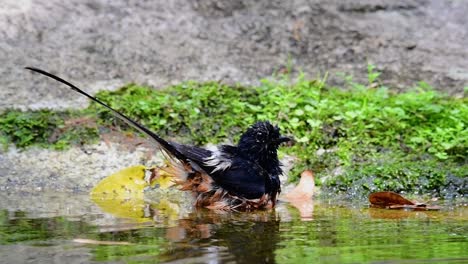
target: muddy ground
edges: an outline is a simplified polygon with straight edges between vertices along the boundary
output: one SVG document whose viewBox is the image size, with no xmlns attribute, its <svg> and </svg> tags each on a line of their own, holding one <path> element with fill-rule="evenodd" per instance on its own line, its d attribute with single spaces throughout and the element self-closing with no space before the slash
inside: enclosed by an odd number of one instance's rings
<svg viewBox="0 0 468 264">
<path fill-rule="evenodd" d="M 468 83 L 468 2 L 457 0 L 450 1 L 428 0 L 359 0 L 335 1 L 331 0 L 259 1 L 225 0 L 172 1 L 78 0 L 65 1 L 2 0 L 0 6 L 0 109 L 16 107 L 24 109 L 82 107 L 88 102 L 47 79 L 22 70 L 25 65 L 39 67 L 63 76 L 91 92 L 101 89 L 114 89 L 125 83 L 132 82 L 150 85 L 157 88 L 187 80 L 220 80 L 227 83 L 256 84 L 261 78 L 270 76 L 290 64 L 296 73 L 301 70 L 311 77 L 321 76 L 326 72 L 330 73 L 332 85 L 342 83 L 337 73 L 352 74 L 357 80 L 366 81 L 366 63 L 373 63 L 382 72 L 381 81 L 393 89 L 404 89 L 422 80 L 452 95 L 461 96 Z M 145 151 L 140 149 L 130 153 L 119 152 L 103 144 L 89 147 L 101 150 L 89 153 L 78 148 L 62 153 L 33 149 L 22 151 L 11 149 L 0 154 L 0 188 L 16 190 L 58 189 L 72 191 L 88 190 L 96 181 L 111 172 L 134 164 Z"/>
</svg>

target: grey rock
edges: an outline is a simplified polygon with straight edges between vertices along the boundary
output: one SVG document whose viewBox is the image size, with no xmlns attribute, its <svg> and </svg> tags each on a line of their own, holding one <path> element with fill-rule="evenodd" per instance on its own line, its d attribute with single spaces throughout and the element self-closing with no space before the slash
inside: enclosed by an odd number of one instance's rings
<svg viewBox="0 0 468 264">
<path fill-rule="evenodd" d="M 23 71 L 23 66 L 38 66 L 72 80 L 90 92 L 95 92 L 100 89 L 111 89 L 128 82 L 147 84 L 157 88 L 187 80 L 222 80 L 229 83 L 257 84 L 260 78 L 267 77 L 284 67 L 291 60 L 295 72 L 302 70 L 312 77 L 329 72 L 334 76 L 338 72 L 354 75 L 358 80 L 366 80 L 366 62 L 374 63 L 383 73 L 382 82 L 398 90 L 413 85 L 418 81 L 423 80 L 434 86 L 451 94 L 463 94 L 463 86 L 468 86 L 468 16 L 468 3 L 464 1 L 395 1 L 391 0 L 367 1 L 306 1 L 247 1 L 209 0 L 187 1 L 131 1 L 79 0 L 65 1 L 3 0 L 0 9 L 0 99 L 0 108 L 60 108 L 85 106 L 84 99 L 58 88 L 58 84 Z M 339 78 L 333 77 L 331 83 L 340 83 Z"/>
</svg>

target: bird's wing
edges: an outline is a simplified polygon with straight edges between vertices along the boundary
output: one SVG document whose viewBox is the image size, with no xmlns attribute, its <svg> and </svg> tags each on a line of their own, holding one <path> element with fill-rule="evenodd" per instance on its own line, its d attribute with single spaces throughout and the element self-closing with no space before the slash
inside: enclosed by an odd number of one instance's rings
<svg viewBox="0 0 468 264">
<path fill-rule="evenodd" d="M 262 197 L 266 193 L 268 192 L 267 188 L 269 179 L 265 171 L 260 166 L 253 162 L 237 157 L 233 159 L 231 166 L 227 169 L 222 171 L 218 171 L 212 174 L 212 177 L 217 184 L 224 189 L 238 196 L 247 198 L 248 199 L 254 199 Z"/>
<path fill-rule="evenodd" d="M 193 162 L 199 167 L 206 171 L 218 186 L 235 195 L 249 199 L 254 199 L 262 197 L 266 192 L 268 178 L 265 171 L 258 165 L 250 161 L 241 158 L 236 155 L 236 147 L 225 145 L 220 146 L 216 148 L 208 149 L 192 146 L 179 144 L 172 142 L 171 144 L 179 151 Z"/>
<path fill-rule="evenodd" d="M 207 149 L 199 147 L 188 145 L 181 144 L 174 142 L 170 142 L 170 144 L 174 146 L 177 150 L 185 156 L 192 161 L 198 163 L 196 164 L 202 165 L 209 157 L 213 155 L 213 152 Z"/>
</svg>

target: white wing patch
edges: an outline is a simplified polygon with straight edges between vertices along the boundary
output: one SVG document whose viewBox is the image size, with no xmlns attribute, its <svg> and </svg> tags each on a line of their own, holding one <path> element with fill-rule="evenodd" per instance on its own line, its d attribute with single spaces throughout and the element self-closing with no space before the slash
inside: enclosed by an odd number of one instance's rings
<svg viewBox="0 0 468 264">
<path fill-rule="evenodd" d="M 233 161 L 229 158 L 230 157 L 221 151 L 217 146 L 212 146 L 214 147 L 208 147 L 208 150 L 212 151 L 213 154 L 210 157 L 206 158 L 204 164 L 207 166 L 214 167 L 214 168 L 211 173 L 213 173 L 217 171 L 223 171 L 227 169 L 231 166 L 232 162 Z"/>
</svg>

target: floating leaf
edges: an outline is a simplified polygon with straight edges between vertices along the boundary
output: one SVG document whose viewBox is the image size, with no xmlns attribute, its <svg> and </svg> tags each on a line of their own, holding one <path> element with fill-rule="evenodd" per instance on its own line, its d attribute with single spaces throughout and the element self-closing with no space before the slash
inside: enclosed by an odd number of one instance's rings
<svg viewBox="0 0 468 264">
<path fill-rule="evenodd" d="M 301 172 L 301 176 L 299 184 L 292 190 L 289 193 L 285 194 L 285 198 L 289 201 L 294 200 L 310 200 L 312 197 L 314 193 L 315 184 L 313 172 L 309 170 L 308 170 Z"/>
<path fill-rule="evenodd" d="M 102 197 L 96 196 L 91 196 L 92 201 L 101 208 L 101 210 L 114 216 L 121 218 L 127 218 L 137 220 L 137 222 L 142 222 L 151 221 L 151 215 L 147 211 L 147 205 L 142 197 L 134 197 L 125 199 L 121 197 L 116 197 L 112 198 L 108 197 Z"/>
<path fill-rule="evenodd" d="M 151 206 L 144 201 L 144 191 L 147 187 L 154 186 L 164 189 L 174 185 L 173 178 L 170 174 L 157 168 L 150 168 L 140 165 L 124 169 L 105 178 L 98 183 L 93 189 L 90 194 L 93 201 L 104 211 L 118 217 L 135 219 L 140 222 L 152 220 L 153 215 Z M 178 211 L 178 208 L 173 208 L 174 211 Z"/>
<path fill-rule="evenodd" d="M 91 194 L 92 198 L 105 199 L 112 199 L 117 198 L 121 199 L 136 198 L 142 198 L 144 189 L 149 186 L 148 182 L 145 179 L 145 174 L 148 168 L 142 165 L 138 165 L 124 169 L 107 177 L 102 180 L 92 189 Z"/>
<path fill-rule="evenodd" d="M 314 193 L 315 186 L 315 182 L 313 172 L 309 170 L 305 170 L 307 171 L 302 172 L 299 184 L 291 191 L 284 195 L 283 199 L 287 201 L 292 205 L 298 209 L 302 218 L 312 218 L 313 210 L 314 209 L 312 197 Z"/>
<path fill-rule="evenodd" d="M 175 184 L 173 175 L 162 169 L 153 168 L 152 171 L 152 175 L 150 180 L 151 184 L 151 186 L 153 186 L 157 187 L 161 189 L 165 189 L 169 188 Z"/>
<path fill-rule="evenodd" d="M 151 168 L 140 165 L 128 167 L 103 179 L 92 189 L 91 194 L 92 197 L 109 199 L 118 198 L 124 199 L 133 198 L 142 198 L 143 196 L 144 189 L 151 186 L 156 186 L 162 189 L 168 188 L 174 185 L 173 177 L 166 171 L 155 168 Z"/>
<path fill-rule="evenodd" d="M 413 202 L 396 193 L 392 192 L 377 192 L 369 195 L 369 202 L 371 203 L 371 207 L 374 207 L 390 209 L 400 209 L 420 211 L 436 210 L 440 210 L 440 207 L 436 206 L 427 206 L 426 204 Z"/>
<path fill-rule="evenodd" d="M 411 201 L 410 201 L 398 194 L 393 192 L 377 192 L 369 195 L 369 200 L 371 204 L 380 207 L 385 207 L 393 205 L 413 205 L 415 204 Z"/>
<path fill-rule="evenodd" d="M 151 208 L 152 208 L 156 217 L 156 218 L 163 217 L 167 220 L 170 221 L 175 221 L 179 219 L 180 208 L 178 204 L 170 201 L 166 199 L 160 199 L 157 204 L 153 204 Z"/>
<path fill-rule="evenodd" d="M 145 174 L 148 169 L 144 166 L 140 165 L 127 168 L 109 176 L 100 181 L 97 186 L 95 186 L 91 192 L 91 199 L 104 211 L 118 217 L 137 219 L 145 221 L 150 220 L 145 212 L 144 191 L 146 187 L 150 186 L 145 179 Z"/>
</svg>

